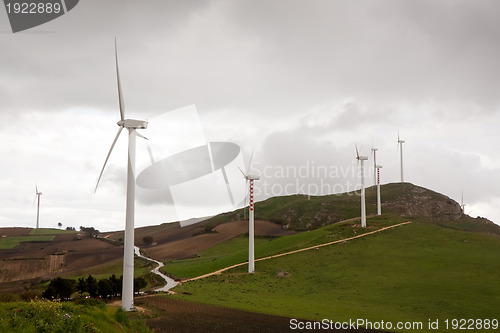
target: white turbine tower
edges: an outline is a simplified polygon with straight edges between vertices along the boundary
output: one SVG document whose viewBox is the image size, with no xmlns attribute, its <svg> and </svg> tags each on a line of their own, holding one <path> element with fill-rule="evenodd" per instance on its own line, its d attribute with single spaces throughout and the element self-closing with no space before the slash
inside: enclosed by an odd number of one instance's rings
<svg viewBox="0 0 500 333">
<path fill-rule="evenodd" d="M 405 182 L 404 181 L 403 172 L 403 143 L 405 143 L 405 141 L 400 139 L 399 132 L 398 133 L 398 142 L 397 140 L 400 150 L 400 167 L 401 179 L 401 183 Z"/>
<path fill-rule="evenodd" d="M 258 176 L 249 174 L 250 170 L 251 162 L 253 156 L 252 152 L 248 165 L 246 174 L 240 169 L 241 172 L 249 185 L 249 246 L 249 256 L 248 273 L 255 273 L 255 261 L 254 240 L 254 192 L 253 188 L 255 180 L 259 180 L 261 178 Z"/>
<path fill-rule="evenodd" d="M 364 176 L 364 161 L 368 160 L 368 156 L 360 156 L 359 153 L 357 146 L 356 147 L 356 159 L 361 162 L 361 226 L 366 229 L 366 216 L 365 197 Z"/>
<path fill-rule="evenodd" d="M 462 215 L 465 215 L 465 207 L 466 205 L 464 204 L 463 193 L 462 191 L 461 202 Z"/>
<path fill-rule="evenodd" d="M 376 186 L 377 182 L 377 174 L 376 153 L 378 149 L 372 146 L 371 151 L 373 155 L 373 159 L 374 173 L 374 183 Z"/>
<path fill-rule="evenodd" d="M 117 80 L 120 115 L 120 119 L 117 123 L 119 127 L 118 131 L 109 151 L 98 179 L 95 190 L 96 191 L 110 155 L 121 132 L 125 127 L 129 132 L 128 155 L 127 182 L 126 209 L 126 220 L 125 225 L 124 248 L 123 277 L 122 300 L 122 309 L 126 311 L 130 311 L 134 310 L 133 294 L 134 266 L 134 217 L 135 195 L 135 164 L 136 136 L 144 137 L 135 130 L 140 129 L 147 129 L 147 121 L 131 119 L 125 119 L 125 109 L 122 94 L 118 66 L 116 39 L 115 41 L 115 56 Z"/>
<path fill-rule="evenodd" d="M 376 182 L 377 184 L 377 214 L 380 215 L 381 215 L 381 204 L 380 185 L 380 168 L 382 168 L 382 165 L 375 165 L 375 167 L 377 174 Z"/>
<path fill-rule="evenodd" d="M 37 212 L 36 229 L 40 228 L 39 227 L 39 215 L 40 201 L 40 197 L 42 194 L 42 192 L 39 192 L 37 187 L 35 184 L 36 193 L 35 197 L 35 201 L 37 201 Z"/>
</svg>

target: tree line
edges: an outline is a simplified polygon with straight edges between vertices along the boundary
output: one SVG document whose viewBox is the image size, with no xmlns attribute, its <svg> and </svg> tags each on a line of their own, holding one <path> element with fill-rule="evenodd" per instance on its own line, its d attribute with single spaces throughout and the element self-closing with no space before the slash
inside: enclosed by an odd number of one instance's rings
<svg viewBox="0 0 500 333">
<path fill-rule="evenodd" d="M 43 298 L 48 299 L 57 299 L 66 300 L 71 298 L 71 295 L 75 292 L 79 292 L 81 299 L 86 295 L 94 298 L 99 297 L 104 299 L 113 297 L 120 296 L 122 291 L 123 276 L 117 277 L 114 273 L 110 278 L 98 280 L 91 275 L 87 277 L 81 277 L 77 280 L 58 277 L 50 281 L 49 285 L 42 295 Z M 143 277 L 134 278 L 134 292 L 137 293 L 148 285 L 146 281 Z"/>
</svg>

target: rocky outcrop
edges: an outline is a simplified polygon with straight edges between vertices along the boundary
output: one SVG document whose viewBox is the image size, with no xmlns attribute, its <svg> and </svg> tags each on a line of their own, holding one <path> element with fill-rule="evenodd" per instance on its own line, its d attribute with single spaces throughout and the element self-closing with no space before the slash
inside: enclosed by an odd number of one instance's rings
<svg viewBox="0 0 500 333">
<path fill-rule="evenodd" d="M 389 184 L 384 186 L 385 192 L 390 194 L 384 197 L 382 208 L 401 214 L 401 216 L 414 217 L 422 217 L 438 221 L 455 220 L 459 219 L 462 215 L 462 211 L 460 205 L 452 199 L 446 196 L 425 188 L 408 183 L 401 184 Z"/>
</svg>

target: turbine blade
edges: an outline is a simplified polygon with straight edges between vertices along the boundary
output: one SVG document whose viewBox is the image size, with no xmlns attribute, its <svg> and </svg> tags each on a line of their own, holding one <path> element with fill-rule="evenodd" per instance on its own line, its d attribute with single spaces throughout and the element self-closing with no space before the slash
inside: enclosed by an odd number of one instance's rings
<svg viewBox="0 0 500 333">
<path fill-rule="evenodd" d="M 112 151 L 123 128 L 124 127 L 120 127 L 114 140 L 108 153 L 106 158 L 102 169 L 97 182 L 96 185 L 94 192 L 95 193 L 97 189 L 101 178 L 106 165 Z"/>
<path fill-rule="evenodd" d="M 247 200 L 249 195 L 248 178 L 246 179 L 245 188 L 245 193 L 246 191 L 244 202 L 244 208 L 243 206 L 244 214 L 244 219 L 246 219 L 247 218 L 246 213 L 246 208 Z"/>
<path fill-rule="evenodd" d="M 136 130 L 136 134 L 137 136 L 142 138 L 146 140 L 150 140 L 149 139 L 138 132 Z"/>
<path fill-rule="evenodd" d="M 239 166 L 238 167 L 239 171 L 240 171 L 245 178 L 246 178 L 246 175 L 245 174 Z"/>
<path fill-rule="evenodd" d="M 249 194 L 249 182 L 247 178 L 245 185 L 246 190 L 245 205 L 245 207 L 248 200 Z"/>
<path fill-rule="evenodd" d="M 116 37 L 115 39 L 115 57 L 116 69 L 117 81 L 119 100 L 120 115 L 120 119 L 123 121 L 125 117 L 124 112 L 125 114 L 125 108 L 123 100 L 122 92 L 121 87 L 119 72 L 118 64 L 117 51 L 117 46 Z"/>
<path fill-rule="evenodd" d="M 150 159 L 152 165 L 153 164 L 155 163 L 155 160 L 150 146 L 149 145 L 148 143 L 147 148 Z"/>
<path fill-rule="evenodd" d="M 355 145 L 356 151 L 356 156 L 358 160 L 359 158 L 359 153 L 358 149 L 357 144 Z"/>
<path fill-rule="evenodd" d="M 250 158 L 248 164 L 247 170 L 247 174 L 250 174 L 250 170 L 251 164 L 253 158 L 253 154 L 254 154 L 255 149 L 254 147 L 250 156 Z"/>
</svg>

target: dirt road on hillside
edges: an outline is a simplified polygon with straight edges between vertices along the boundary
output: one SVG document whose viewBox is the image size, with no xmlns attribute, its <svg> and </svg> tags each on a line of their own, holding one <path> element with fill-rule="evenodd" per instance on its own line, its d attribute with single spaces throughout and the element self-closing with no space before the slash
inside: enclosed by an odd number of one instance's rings
<svg viewBox="0 0 500 333">
<path fill-rule="evenodd" d="M 370 235 L 386 230 L 412 223 L 410 222 L 404 222 L 402 223 L 386 227 L 369 232 L 355 236 L 343 239 L 309 247 L 280 254 L 270 256 L 262 258 L 255 259 L 256 262 L 270 259 L 288 255 L 301 252 L 310 250 L 334 244 L 343 242 Z M 204 278 L 215 275 L 218 275 L 225 271 L 241 266 L 248 264 L 248 261 L 234 265 L 218 270 L 214 272 L 199 276 L 194 278 L 184 280 L 181 282 L 187 282 L 196 280 Z"/>
</svg>

